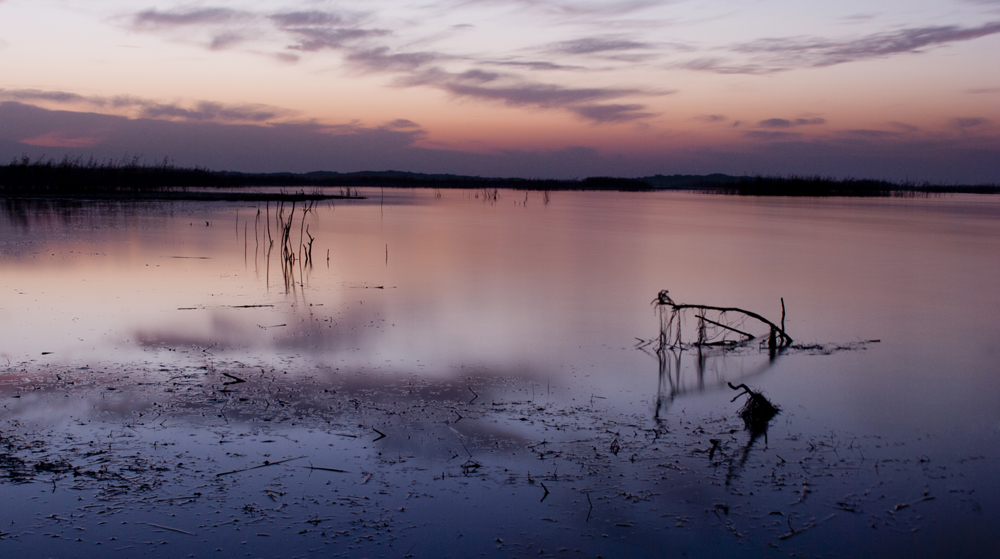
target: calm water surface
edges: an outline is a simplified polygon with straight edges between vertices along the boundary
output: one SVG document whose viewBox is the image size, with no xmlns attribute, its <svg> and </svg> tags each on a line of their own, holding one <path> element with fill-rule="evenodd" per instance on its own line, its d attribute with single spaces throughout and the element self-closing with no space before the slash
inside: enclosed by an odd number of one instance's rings
<svg viewBox="0 0 1000 559">
<path fill-rule="evenodd" d="M 283 267 L 275 205 L 225 203 L 63 204 L 7 202 L 0 218 L 0 377 L 7 433 L 31 438 L 75 437 L 76 445 L 45 450 L 80 469 L 80 444 L 120 432 L 136 445 L 171 439 L 179 452 L 154 455 L 172 468 L 155 491 L 189 493 L 200 477 L 180 478 L 179 450 L 219 461 L 201 476 L 307 454 L 318 465 L 354 472 L 333 487 L 384 512 L 335 542 L 320 542 L 354 523 L 314 504 L 290 532 L 272 490 L 279 466 L 228 476 L 230 500 L 189 504 L 186 528 L 156 532 L 112 534 L 100 518 L 72 506 L 71 473 L 35 468 L 32 479 L 0 485 L 12 495 L 52 492 L 30 510 L 37 524 L 10 529 L 0 548 L 17 545 L 40 554 L 86 554 L 65 534 L 54 544 L 40 535 L 55 530 L 46 516 L 78 514 L 92 538 L 128 542 L 123 554 L 150 553 L 168 535 L 173 549 L 198 554 L 194 539 L 222 547 L 248 545 L 260 557 L 322 549 L 355 556 L 512 555 L 729 554 L 979 555 L 999 551 L 1000 453 L 1000 326 L 1000 199 L 984 196 L 864 200 L 757 199 L 671 193 L 538 193 L 369 189 L 366 199 L 295 207 L 289 236 L 297 260 Z M 787 330 L 800 346 L 772 360 L 752 347 L 727 354 L 673 353 L 664 375 L 655 356 L 634 347 L 659 333 L 651 302 L 663 288 L 678 302 L 742 307 L 778 321 L 784 298 Z M 782 409 L 764 441 L 747 444 L 727 380 L 760 389 Z M 122 510 L 142 511 L 149 527 L 183 524 L 153 498 L 121 501 Z M 202 517 L 217 509 L 272 532 L 208 530 Z M 336 503 L 310 469 L 284 473 L 316 502 Z M 296 531 L 311 513 L 328 532 L 297 549 Z M 421 500 L 428 490 L 437 479 L 448 494 Z M 96 506 L 103 502 L 90 486 L 75 488 Z M 299 406 L 282 421 L 270 406 Z M 420 408 L 426 417 L 415 423 L 400 414 Z M 410 467 L 384 463 L 390 453 Z"/>
</svg>

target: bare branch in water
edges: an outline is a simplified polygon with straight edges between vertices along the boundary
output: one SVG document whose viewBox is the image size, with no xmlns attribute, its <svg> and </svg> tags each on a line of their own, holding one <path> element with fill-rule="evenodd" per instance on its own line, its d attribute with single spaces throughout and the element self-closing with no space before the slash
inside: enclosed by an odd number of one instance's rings
<svg viewBox="0 0 1000 559">
<path fill-rule="evenodd" d="M 693 310 L 698 321 L 696 346 L 740 346 L 758 337 L 745 330 L 743 323 L 749 319 L 760 323 L 768 328 L 767 347 L 772 351 L 790 346 L 793 341 L 784 328 L 785 309 L 783 298 L 781 327 L 756 312 L 736 307 L 724 307 L 709 305 L 676 303 L 669 295 L 668 290 L 661 290 L 652 303 L 659 313 L 660 323 L 660 332 L 656 351 L 683 346 L 682 326 L 685 311 Z M 726 338 L 731 333 L 738 334 L 743 339 L 735 340 Z"/>
</svg>

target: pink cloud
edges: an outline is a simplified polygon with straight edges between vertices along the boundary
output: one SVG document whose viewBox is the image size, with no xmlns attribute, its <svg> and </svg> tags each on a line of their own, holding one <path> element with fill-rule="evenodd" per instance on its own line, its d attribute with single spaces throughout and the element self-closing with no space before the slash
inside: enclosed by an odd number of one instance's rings
<svg viewBox="0 0 1000 559">
<path fill-rule="evenodd" d="M 68 147 L 73 148 L 94 146 L 101 142 L 101 138 L 91 137 L 73 137 L 61 132 L 52 132 L 26 139 L 20 140 L 20 143 L 34 146 L 45 147 Z"/>
</svg>

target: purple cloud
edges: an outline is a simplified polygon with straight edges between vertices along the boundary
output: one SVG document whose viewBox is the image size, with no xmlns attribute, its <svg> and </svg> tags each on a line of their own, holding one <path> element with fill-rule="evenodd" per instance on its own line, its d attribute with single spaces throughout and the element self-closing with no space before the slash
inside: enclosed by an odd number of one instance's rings
<svg viewBox="0 0 1000 559">
<path fill-rule="evenodd" d="M 805 67 L 823 67 L 902 54 L 923 52 L 930 47 L 971 40 L 1000 33 L 1000 21 L 986 23 L 977 27 L 937 26 L 903 29 L 898 31 L 878 33 L 851 40 L 791 37 L 783 38 L 765 38 L 731 46 L 729 50 L 734 53 L 751 56 L 749 61 L 734 61 L 721 57 L 704 57 L 681 64 L 682 68 L 726 74 L 763 74 Z"/>
<path fill-rule="evenodd" d="M 900 133 L 880 130 L 868 129 L 849 129 L 840 133 L 848 137 L 859 137 L 873 139 L 896 137 L 900 135 Z"/>
<path fill-rule="evenodd" d="M 722 74 L 748 74 L 752 75 L 772 73 L 785 70 L 789 68 L 775 68 L 753 63 L 739 63 L 731 61 L 721 57 L 701 57 L 677 65 L 677 67 L 690 70 L 712 72 Z"/>
<path fill-rule="evenodd" d="M 486 83 L 496 81 L 501 77 L 500 74 L 493 72 L 489 72 L 473 69 L 475 70 L 469 70 L 456 75 L 455 77 L 460 80 L 478 83 Z"/>
<path fill-rule="evenodd" d="M 956 26 L 943 26 L 907 29 L 896 32 L 873 34 L 854 41 L 834 41 L 819 39 L 762 39 L 733 47 L 735 52 L 776 54 L 791 61 L 800 61 L 812 66 L 826 66 L 902 53 L 916 52 L 925 47 L 953 42 L 970 40 L 993 34 L 1000 33 L 1000 22 L 991 22 L 975 28 L 964 28 Z"/>
<path fill-rule="evenodd" d="M 583 55 L 600 53 L 628 51 L 640 49 L 648 49 L 651 45 L 639 42 L 626 40 L 591 38 L 585 38 L 581 39 L 573 40 L 555 43 L 549 46 L 548 51 L 556 53 L 578 55 Z"/>
<path fill-rule="evenodd" d="M 155 9 L 144 10 L 138 13 L 132 18 L 133 26 L 138 28 L 159 27 L 172 27 L 196 25 L 227 23 L 236 20 L 243 20 L 255 17 L 247 12 L 223 8 L 204 8 L 195 10 L 162 12 Z"/>
<path fill-rule="evenodd" d="M 265 123 L 278 119 L 293 116 L 296 112 L 285 109 L 257 104 L 234 105 L 201 101 L 191 106 L 158 102 L 146 99 L 127 96 L 102 97 L 98 96 L 85 96 L 70 92 L 26 89 L 16 90 L 0 90 L 0 100 L 7 100 L 31 102 L 52 102 L 73 105 L 85 105 L 97 108 L 124 109 L 136 109 L 143 118 L 152 118 L 200 121 Z"/>
<path fill-rule="evenodd" d="M 257 105 L 226 105 L 218 103 L 200 102 L 190 109 L 171 104 L 142 104 L 141 113 L 144 118 L 174 118 L 192 121 L 247 122 L 263 123 L 288 115 L 289 111 Z"/>
<path fill-rule="evenodd" d="M 215 33 L 205 45 L 212 50 L 230 48 L 251 37 L 246 22 L 263 23 L 282 36 L 293 40 L 274 56 L 285 62 L 297 62 L 301 53 L 336 51 L 347 66 L 364 72 L 396 74 L 395 86 L 405 87 L 434 87 L 457 97 L 501 102 L 509 106 L 564 110 L 593 123 L 625 122 L 654 116 L 644 105 L 633 103 L 604 103 L 632 96 L 666 94 L 630 88 L 578 88 L 526 80 L 515 74 L 504 74 L 483 68 L 501 66 L 539 70 L 561 70 L 580 69 L 546 61 L 496 60 L 478 56 L 456 56 L 430 50 L 409 50 L 391 46 L 394 38 L 390 30 L 361 27 L 361 17 L 325 11 L 292 11 L 262 14 L 219 8 L 202 8 L 176 11 L 144 10 L 133 17 L 133 28 L 155 31 L 186 26 L 212 26 Z M 237 108 L 226 110 L 206 105 L 191 107 L 147 103 L 142 106 L 144 116 L 159 118 L 181 118 L 191 120 L 224 120 L 241 114 L 246 122 L 267 122 L 279 116 L 268 110 Z M 617 54 L 647 48 L 647 43 L 614 38 L 584 38 L 554 44 L 550 51 L 562 54 Z M 606 9 L 632 11 L 650 2 L 623 2 L 611 5 L 566 4 L 562 9 L 595 13 Z M 463 64 L 465 69 L 457 72 L 444 69 L 444 64 Z"/>
<path fill-rule="evenodd" d="M 294 12 L 279 13 L 268 17 L 281 27 L 326 26 L 336 26 L 344 23 L 344 17 L 338 14 L 320 11 L 300 11 Z"/>
<path fill-rule="evenodd" d="M 212 50 L 222 50 L 235 45 L 244 41 L 244 37 L 242 35 L 235 33 L 223 33 L 213 37 L 209 47 Z"/>
<path fill-rule="evenodd" d="M 651 95 L 648 91 L 630 88 L 576 88 L 544 83 L 524 81 L 496 74 L 476 71 L 454 74 L 435 68 L 402 78 L 397 84 L 403 87 L 427 86 L 436 88 L 458 97 L 500 102 L 510 107 L 531 107 L 545 109 L 562 109 L 595 123 L 610 123 L 631 121 L 655 116 L 640 104 L 599 104 L 603 102 L 638 95 Z M 674 92 L 666 91 L 655 94 L 669 94 Z"/>
<path fill-rule="evenodd" d="M 772 128 L 789 128 L 797 126 L 810 125 L 821 125 L 826 123 L 826 120 L 822 118 L 815 118 L 807 119 L 801 118 L 793 120 L 789 120 L 780 118 L 773 118 L 769 119 L 763 120 L 758 123 L 759 127 Z"/>
<path fill-rule="evenodd" d="M 968 117 L 966 118 L 955 118 L 952 120 L 952 124 L 959 129 L 965 129 L 980 126 L 986 124 L 989 122 L 986 118 L 980 117 Z"/>
<path fill-rule="evenodd" d="M 584 118 L 597 123 L 612 123 L 633 121 L 655 116 L 655 113 L 645 111 L 646 107 L 640 104 L 604 104 L 602 105 L 581 105 L 571 106 L 567 109 Z"/>
<path fill-rule="evenodd" d="M 399 130 L 410 130 L 421 129 L 421 127 L 416 123 L 410 120 L 406 119 L 396 119 L 389 122 L 385 125 L 387 128 Z"/>
<path fill-rule="evenodd" d="M 891 121 L 887 123 L 893 127 L 899 130 L 906 132 L 916 132 L 921 129 L 917 126 L 906 123 L 895 121 Z"/>
<path fill-rule="evenodd" d="M 350 42 L 371 37 L 388 35 L 389 31 L 370 29 L 338 28 L 333 29 L 313 28 L 295 28 L 287 30 L 301 41 L 297 44 L 288 46 L 289 49 L 310 52 L 314 52 L 326 49 L 333 50 L 338 50 L 346 48 Z"/>
<path fill-rule="evenodd" d="M 587 102 L 605 100 L 638 93 L 637 90 L 602 88 L 572 88 L 549 84 L 532 83 L 495 87 L 486 87 L 455 82 L 440 84 L 442 89 L 459 96 L 501 101 L 510 106 L 533 106 L 543 108 L 569 106 Z"/>
<path fill-rule="evenodd" d="M 801 134 L 792 132 L 770 131 L 765 131 L 754 130 L 743 132 L 745 137 L 770 141 L 781 140 L 791 140 L 800 138 Z"/>
<path fill-rule="evenodd" d="M 531 70 L 538 70 L 542 71 L 555 70 L 581 70 L 585 68 L 581 66 L 566 65 L 543 61 L 498 60 L 482 60 L 479 64 L 488 65 L 501 66 L 522 67 Z"/>
<path fill-rule="evenodd" d="M 568 16 L 595 16 L 612 17 L 624 15 L 662 4 L 662 0 L 632 0 L 608 2 L 587 2 L 576 0 L 563 0 L 559 1 L 547 0 L 502 0 L 507 3 L 519 5 L 531 9 L 536 9 Z M 485 4 L 493 5 L 498 4 L 497 0 L 465 0 L 460 3 L 466 5 Z"/>
<path fill-rule="evenodd" d="M 411 72 L 444 57 L 440 54 L 428 52 L 414 52 L 394 53 L 386 46 L 376 48 L 352 50 L 346 54 L 345 60 L 357 67 L 367 71 L 394 72 Z"/>
</svg>

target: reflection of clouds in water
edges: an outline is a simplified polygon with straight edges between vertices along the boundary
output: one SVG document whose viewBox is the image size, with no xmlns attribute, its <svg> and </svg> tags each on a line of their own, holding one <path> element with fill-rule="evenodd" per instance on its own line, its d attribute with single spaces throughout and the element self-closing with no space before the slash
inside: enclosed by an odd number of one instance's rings
<svg viewBox="0 0 1000 559">
<path fill-rule="evenodd" d="M 170 348 L 205 349 L 212 347 L 222 350 L 243 347 L 251 344 L 252 325 L 243 320 L 239 320 L 227 313 L 211 310 L 207 321 L 200 317 L 194 317 L 178 325 L 155 327 L 140 327 L 135 330 L 133 336 L 138 345 L 145 348 L 165 347 Z"/>
<path fill-rule="evenodd" d="M 520 448 L 527 444 L 526 434 L 499 421 L 479 421 L 488 414 L 503 416 L 503 402 L 511 402 L 511 390 L 519 381 L 492 377 L 469 370 L 459 379 L 435 380 L 379 374 L 351 373 L 326 370 L 307 373 L 262 368 L 238 362 L 216 362 L 207 356 L 202 366 L 101 370 L 82 368 L 42 373 L 0 375 L 0 398 L 5 399 L 4 416 L 30 422 L 97 421 L 151 426 L 163 421 L 234 427 L 256 425 L 333 429 L 361 437 L 375 433 L 372 426 L 389 435 L 381 444 L 390 451 L 447 459 L 464 444 L 494 448 Z"/>
<path fill-rule="evenodd" d="M 136 328 L 133 335 L 137 344 L 144 348 L 172 348 L 203 349 L 211 347 L 218 351 L 242 349 L 258 355 L 272 349 L 318 354 L 358 348 L 368 333 L 382 325 L 379 301 L 371 300 L 367 305 L 345 306 L 339 309 L 295 304 L 250 308 L 218 308 L 206 310 L 199 309 L 185 310 L 191 318 L 178 322 Z"/>
</svg>

